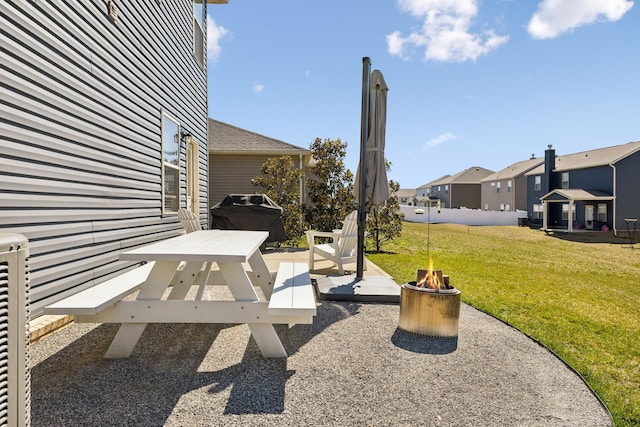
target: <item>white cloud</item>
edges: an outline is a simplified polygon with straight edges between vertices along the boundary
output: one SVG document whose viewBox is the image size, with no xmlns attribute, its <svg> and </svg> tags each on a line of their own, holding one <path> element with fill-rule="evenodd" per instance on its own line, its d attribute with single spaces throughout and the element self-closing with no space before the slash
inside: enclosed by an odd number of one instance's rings
<svg viewBox="0 0 640 427">
<path fill-rule="evenodd" d="M 470 32 L 473 20 L 478 15 L 478 0 L 398 0 L 399 8 L 424 21 L 421 28 L 404 37 L 399 30 L 387 35 L 388 53 L 406 60 L 410 57 L 406 50 L 412 47 L 416 47 L 424 51 L 424 59 L 446 62 L 463 62 L 469 60 L 475 61 L 478 57 L 485 55 L 507 42 L 509 36 L 499 36 L 491 28 L 477 34 Z"/>
<path fill-rule="evenodd" d="M 448 141 L 459 138 L 457 137 L 459 136 L 455 134 L 450 132 L 447 132 L 431 139 L 424 144 L 423 151 L 427 151 L 447 141 Z"/>
<path fill-rule="evenodd" d="M 530 35 L 535 38 L 542 39 L 554 38 L 564 33 L 569 32 L 581 26 L 604 20 L 612 22 L 621 19 L 634 5 L 634 1 L 620 0 L 543 0 L 529 22 L 527 29 Z"/>
<path fill-rule="evenodd" d="M 254 92 L 259 93 L 263 91 L 264 89 L 264 85 L 259 83 L 255 83 L 254 82 L 253 87 Z"/>
<path fill-rule="evenodd" d="M 211 62 L 216 62 L 218 59 L 221 51 L 220 40 L 228 34 L 228 30 L 222 26 L 217 26 L 213 18 L 209 15 L 207 15 L 207 60 Z"/>
</svg>

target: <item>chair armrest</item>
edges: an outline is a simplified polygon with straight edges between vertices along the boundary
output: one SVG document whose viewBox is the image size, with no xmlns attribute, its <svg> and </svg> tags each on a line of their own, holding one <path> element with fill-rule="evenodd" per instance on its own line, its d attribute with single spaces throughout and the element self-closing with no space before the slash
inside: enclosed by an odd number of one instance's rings
<svg viewBox="0 0 640 427">
<path fill-rule="evenodd" d="M 342 236 L 341 235 L 341 233 L 333 232 L 326 232 L 311 230 L 310 230 L 305 233 L 314 237 L 328 237 L 333 238 Z"/>
<path fill-rule="evenodd" d="M 307 230 L 306 235 L 308 244 L 310 247 L 314 245 L 316 237 L 331 238 L 334 242 L 341 237 L 341 233 L 330 232 L 326 232 L 313 230 Z"/>
</svg>

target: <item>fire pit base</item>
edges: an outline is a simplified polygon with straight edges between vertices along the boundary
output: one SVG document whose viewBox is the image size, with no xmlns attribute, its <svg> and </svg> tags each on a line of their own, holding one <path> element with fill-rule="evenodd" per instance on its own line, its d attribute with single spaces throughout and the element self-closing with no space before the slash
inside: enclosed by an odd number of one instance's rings
<svg viewBox="0 0 640 427">
<path fill-rule="evenodd" d="M 426 289 L 415 286 L 410 283 L 401 285 L 400 312 L 399 328 L 406 331 L 422 335 L 438 337 L 456 337 L 458 332 L 461 294 L 459 290 L 454 288 L 440 290 Z"/>
</svg>

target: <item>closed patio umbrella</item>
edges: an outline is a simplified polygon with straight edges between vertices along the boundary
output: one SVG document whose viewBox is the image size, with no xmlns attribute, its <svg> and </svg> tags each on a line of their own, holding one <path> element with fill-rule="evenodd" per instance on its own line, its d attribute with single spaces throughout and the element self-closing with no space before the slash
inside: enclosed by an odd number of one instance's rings
<svg viewBox="0 0 640 427">
<path fill-rule="evenodd" d="M 358 214 L 358 236 L 356 280 L 361 280 L 363 276 L 364 252 L 364 233 L 367 205 L 382 205 L 389 197 L 389 192 L 384 153 L 385 145 L 387 93 L 388 88 L 381 72 L 377 69 L 370 73 L 370 59 L 366 56 L 363 60 L 363 93 L 360 161 L 356 177 L 356 184 L 353 189 L 359 203 Z"/>
<path fill-rule="evenodd" d="M 365 189 L 367 205 L 381 205 L 389 199 L 389 189 L 384 157 L 386 124 L 387 85 L 382 74 L 379 70 L 374 70 L 371 74 L 370 80 L 368 134 L 365 156 Z M 356 183 L 360 183 L 360 174 L 363 168 L 359 165 L 356 176 Z M 356 198 L 359 200 L 360 186 L 356 184 L 355 189 Z"/>
</svg>

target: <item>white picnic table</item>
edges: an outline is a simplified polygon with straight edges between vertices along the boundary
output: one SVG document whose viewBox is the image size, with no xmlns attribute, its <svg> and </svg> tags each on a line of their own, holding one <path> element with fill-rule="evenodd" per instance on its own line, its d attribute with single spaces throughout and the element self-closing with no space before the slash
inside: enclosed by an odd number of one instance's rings
<svg viewBox="0 0 640 427">
<path fill-rule="evenodd" d="M 105 356 L 109 358 L 129 357 L 148 323 L 247 323 L 264 357 L 286 357 L 287 354 L 272 324 L 311 323 L 316 311 L 315 297 L 306 263 L 281 263 L 277 275 L 270 272 L 258 247 L 268 238 L 268 232 L 232 230 L 200 230 L 120 253 L 120 259 L 130 261 L 146 261 L 150 263 L 122 275 L 112 283 L 108 281 L 62 300 L 44 309 L 51 314 L 71 313 L 76 315 L 76 321 L 84 323 L 122 323 Z M 230 291 L 234 300 L 185 299 L 193 285 L 202 286 L 207 283 L 210 265 L 216 262 L 224 284 Z M 135 290 L 139 290 L 135 298 L 124 298 Z M 261 287 L 261 296 L 253 286 Z M 203 277 L 202 266 L 207 264 Z"/>
</svg>

